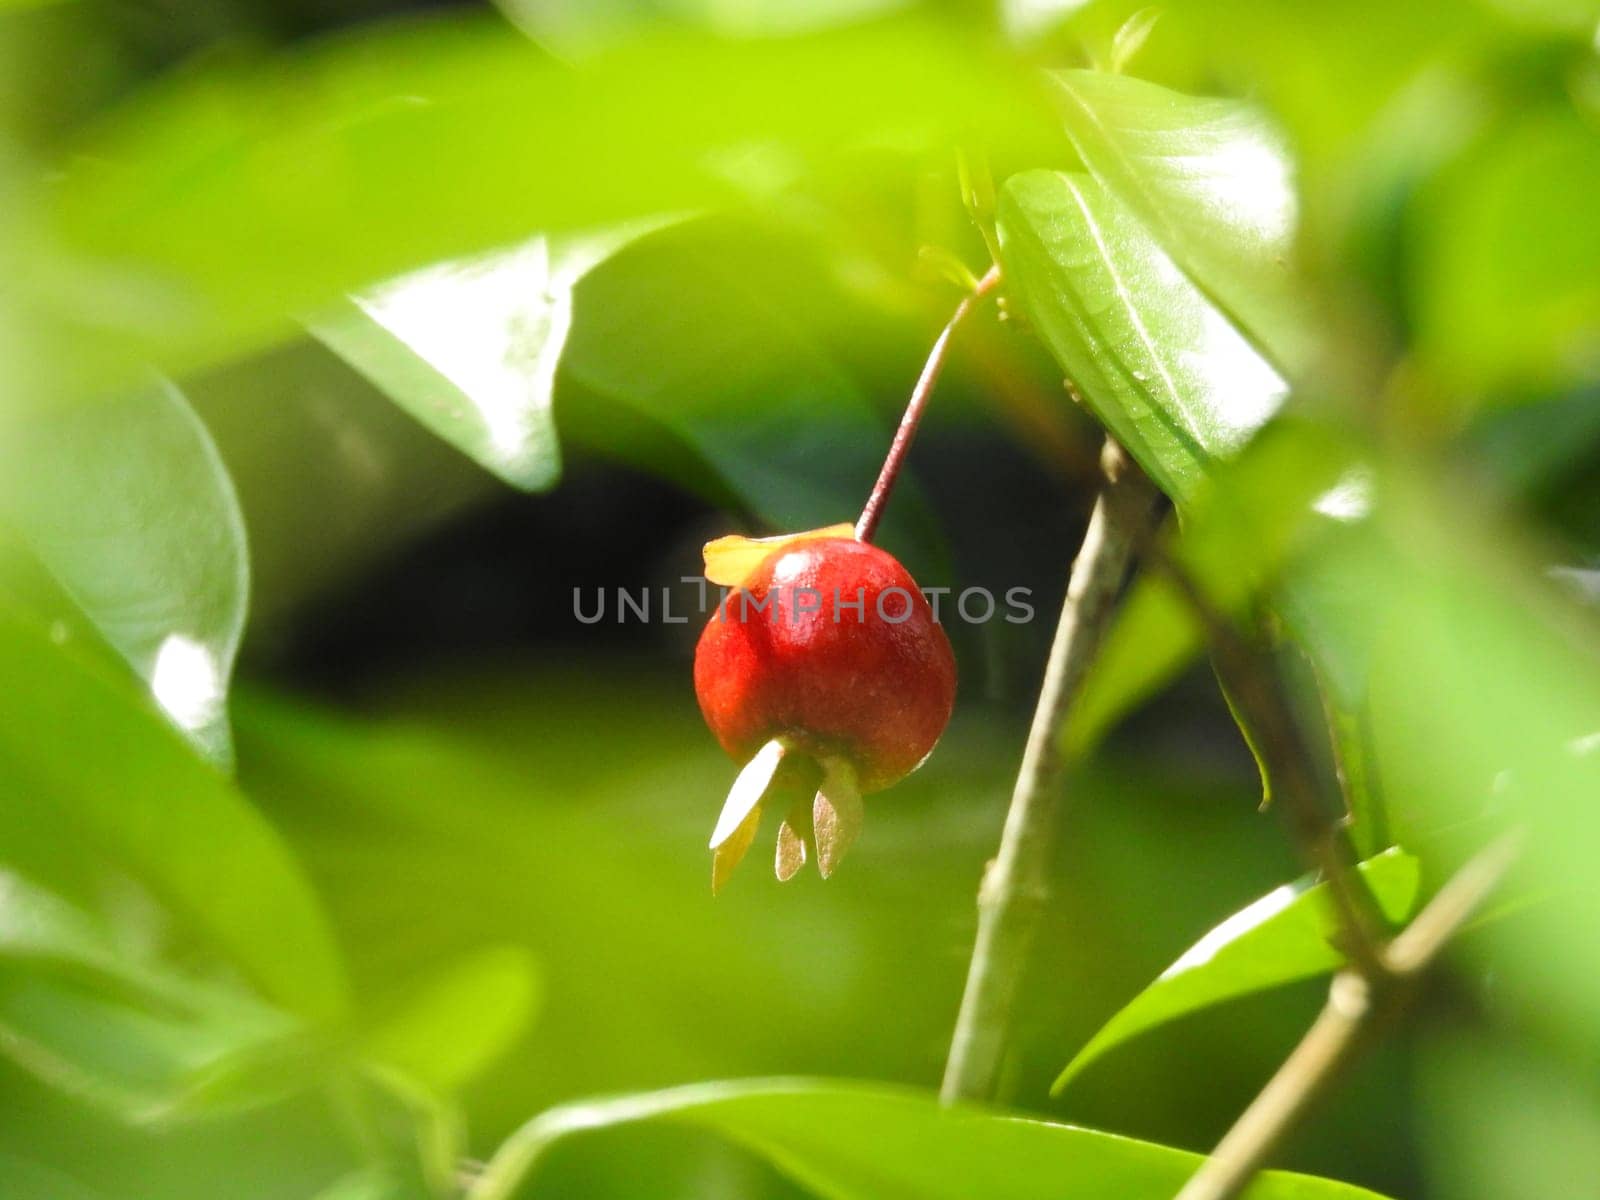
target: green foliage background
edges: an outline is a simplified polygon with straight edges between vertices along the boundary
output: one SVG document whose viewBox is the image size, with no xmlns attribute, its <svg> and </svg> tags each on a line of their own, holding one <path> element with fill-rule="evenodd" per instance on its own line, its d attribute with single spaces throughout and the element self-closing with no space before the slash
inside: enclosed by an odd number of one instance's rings
<svg viewBox="0 0 1600 1200">
<path fill-rule="evenodd" d="M 1201 629 L 1163 576 L 1137 579 L 1061 742 L 1072 760 L 1070 818 L 1007 1069 L 1008 1110 L 938 1111 L 933 1099 L 973 937 L 975 889 L 997 837 L 1055 607 L 1093 495 L 1100 430 L 1111 430 L 1173 501 L 1169 548 L 1232 619 L 1266 631 L 1383 916 L 1398 925 L 1472 852 L 1507 827 L 1526 835 L 1517 872 L 1394 1029 L 1292 1143 L 1252 1197 L 1562 1198 L 1590 1194 L 1600 1170 L 1596 598 L 1600 593 L 1600 9 L 1590 0 L 1127 4 L 509 0 L 487 6 L 0 2 L 0 1195 L 10 1198 L 765 1197 L 1170 1196 L 1292 1046 L 1338 960 L 1321 891 L 1301 870 L 1204 660 Z M 955 723 L 926 767 L 871 804 L 864 838 L 836 879 L 778 886 L 753 867 L 713 903 L 704 840 L 733 771 L 702 727 L 688 680 L 694 625 L 579 623 L 572 590 L 647 588 L 691 612 L 699 542 L 732 528 L 765 533 L 853 519 L 935 331 L 996 252 L 1003 300 L 970 320 L 878 539 L 930 586 L 1032 587 L 1036 621 L 952 627 L 964 680 Z"/>
</svg>

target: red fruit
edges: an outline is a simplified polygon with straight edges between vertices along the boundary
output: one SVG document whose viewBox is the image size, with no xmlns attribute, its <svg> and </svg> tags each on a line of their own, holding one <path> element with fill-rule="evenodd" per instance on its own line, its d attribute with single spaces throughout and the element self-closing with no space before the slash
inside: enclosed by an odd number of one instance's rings
<svg viewBox="0 0 1600 1200">
<path fill-rule="evenodd" d="M 950 643 L 912 577 L 891 555 L 872 545 L 827 530 L 774 541 L 772 549 L 738 538 L 738 586 L 707 624 L 697 647 L 694 684 L 706 722 L 728 753 L 747 767 L 733 791 L 712 846 L 737 860 L 754 834 L 760 803 L 788 787 L 804 789 L 780 832 L 779 875 L 786 878 L 804 861 L 807 845 L 816 845 L 824 874 L 829 874 L 859 825 L 859 795 L 886 789 L 916 768 L 930 753 L 949 720 L 957 675 Z M 803 810 L 811 789 L 818 789 L 809 820 Z M 708 575 L 717 578 L 712 564 L 714 545 L 708 548 Z"/>
</svg>

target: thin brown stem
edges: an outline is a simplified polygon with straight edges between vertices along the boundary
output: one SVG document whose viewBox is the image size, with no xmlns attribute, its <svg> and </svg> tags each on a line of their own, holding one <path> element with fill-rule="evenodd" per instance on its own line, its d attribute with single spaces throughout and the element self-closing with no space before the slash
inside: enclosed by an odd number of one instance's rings
<svg viewBox="0 0 1600 1200">
<path fill-rule="evenodd" d="M 1353 970 L 1341 971 L 1333 981 L 1327 1003 L 1309 1031 L 1187 1184 L 1176 1200 L 1231 1200 L 1242 1192 L 1383 1020 L 1404 1006 L 1415 980 L 1432 965 L 1453 937 L 1496 888 L 1518 853 L 1520 839 L 1513 833 L 1491 844 L 1459 870 L 1415 919 L 1378 954 L 1380 974 L 1372 979 Z"/>
<path fill-rule="evenodd" d="M 941 1090 L 943 1102 L 993 1099 L 1012 1021 L 1012 1011 L 1046 897 L 1050 863 L 1060 818 L 1063 764 L 1058 745 L 1061 724 L 1107 627 L 1116 597 L 1135 549 L 1157 519 L 1159 494 L 1116 443 L 1108 439 L 1102 457 L 1105 481 L 1074 564 L 997 856 L 987 870 L 980 890 L 977 938 Z"/>
<path fill-rule="evenodd" d="M 992 266 L 971 292 L 962 299 L 935 342 L 914 387 L 882 468 L 864 508 L 855 526 L 855 537 L 861 541 L 871 541 L 923 415 L 929 398 L 942 370 L 950 342 L 955 331 L 978 301 L 995 289 L 1000 279 L 999 267 Z"/>
</svg>

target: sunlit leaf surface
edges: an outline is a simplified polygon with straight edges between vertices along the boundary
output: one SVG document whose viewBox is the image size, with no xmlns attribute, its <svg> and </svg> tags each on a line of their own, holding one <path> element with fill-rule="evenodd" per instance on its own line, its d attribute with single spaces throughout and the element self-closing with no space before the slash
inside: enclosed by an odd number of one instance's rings
<svg viewBox="0 0 1600 1200">
<path fill-rule="evenodd" d="M 230 766 L 232 754 L 226 707 L 228 687 L 248 603 L 248 562 L 244 528 L 232 483 L 208 433 L 175 387 L 162 383 L 113 399 L 20 417 L 8 425 L 0 455 L 4 508 L 34 551 L 108 641 L 144 679 L 167 716 L 213 761 Z"/>
<path fill-rule="evenodd" d="M 1284 401 L 1286 384 L 1156 243 L 1132 210 L 1087 176 L 1032 170 L 1012 178 L 1003 189 L 997 222 L 1010 290 L 1090 409 L 1102 420 L 1158 485 L 1181 505 L 1190 499 L 1211 466 L 1235 454 Z"/>
<path fill-rule="evenodd" d="M 509 1140 L 468 1194 L 469 1200 L 508 1200 L 515 1195 L 540 1195 L 537 1185 L 524 1193 L 518 1186 L 552 1144 L 573 1134 L 614 1125 L 659 1119 L 709 1129 L 767 1159 L 812 1194 L 830 1200 L 953 1200 L 981 1195 L 1001 1200 L 1032 1200 L 1044 1193 L 1068 1200 L 1167 1200 L 1198 1166 L 1201 1156 L 1141 1141 L 1065 1125 L 974 1110 L 942 1108 L 931 1095 L 879 1086 L 825 1081 L 783 1080 L 709 1084 L 552 1109 Z M 1244 1194 L 1251 1200 L 1373 1200 L 1374 1193 L 1343 1183 L 1274 1171 L 1263 1176 Z"/>
<path fill-rule="evenodd" d="M 432 266 L 356 294 L 309 323 L 314 334 L 426 426 L 509 483 L 524 490 L 542 490 L 556 483 L 561 459 L 552 410 L 556 374 L 572 321 L 572 287 L 593 265 L 660 222 L 646 222 L 594 234 L 536 238 L 511 249 Z"/>
<path fill-rule="evenodd" d="M 1326 886 L 1305 880 L 1279 888 L 1221 922 L 1181 955 L 1152 983 L 1108 1021 L 1072 1059 L 1055 1082 L 1055 1091 L 1063 1090 L 1076 1075 L 1113 1048 L 1153 1028 L 1224 1001 L 1332 971 L 1344 960 L 1329 941 L 1337 930 L 1336 918 L 1324 895 Z M 1410 913 L 1419 889 L 1419 865 L 1417 859 L 1394 848 L 1357 866 L 1385 918 L 1398 923 Z"/>
<path fill-rule="evenodd" d="M 198 69 L 136 99 L 81 142 L 50 202 L 53 224 L 71 251 L 101 271 L 74 284 L 114 299 L 107 321 L 85 329 L 80 312 L 63 312 L 59 334 L 78 347 L 78 357 L 54 364 L 55 383 L 105 386 L 145 359 L 173 370 L 281 337 L 286 314 L 315 311 L 345 293 L 412 269 L 528 238 L 737 201 L 741 192 L 727 165 L 757 146 L 777 145 L 780 159 L 802 162 L 875 142 L 928 148 L 981 128 L 1001 147 L 1038 146 L 1047 127 L 1032 78 L 991 64 L 959 35 L 907 18 L 789 39 L 728 40 L 677 33 L 635 38 L 573 71 L 499 20 L 439 18 L 325 42 L 263 61 Z"/>
<path fill-rule="evenodd" d="M 1051 75 L 1072 142 L 1093 176 L 1132 210 L 1179 265 L 1247 335 L 1259 338 L 1282 368 L 1294 372 L 1306 366 L 1312 346 L 1292 273 L 1298 207 L 1291 160 L 1285 140 L 1262 107 L 1238 100 L 1187 96 L 1128 76 L 1073 69 Z"/>
</svg>

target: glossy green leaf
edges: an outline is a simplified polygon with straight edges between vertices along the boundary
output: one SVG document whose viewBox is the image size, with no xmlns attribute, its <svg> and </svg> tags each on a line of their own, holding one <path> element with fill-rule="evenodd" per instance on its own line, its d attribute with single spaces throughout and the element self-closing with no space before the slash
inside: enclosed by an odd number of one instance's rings
<svg viewBox="0 0 1600 1200">
<path fill-rule="evenodd" d="M 559 475 L 561 458 L 552 411 L 556 373 L 572 321 L 572 288 L 591 267 L 660 222 L 646 222 L 586 236 L 538 237 L 511 249 L 431 266 L 359 293 L 310 322 L 311 332 L 426 426 L 514 487 L 537 491 L 552 487 Z"/>
<path fill-rule="evenodd" d="M 1082 1070 L 1115 1047 L 1151 1029 L 1225 1001 L 1334 971 L 1344 960 L 1329 940 L 1337 931 L 1337 919 L 1326 900 L 1325 885 L 1303 880 L 1280 887 L 1214 927 L 1106 1023 L 1067 1065 L 1052 1087 L 1057 1094 Z M 1419 864 L 1413 856 L 1392 848 L 1357 867 L 1382 913 L 1393 924 L 1409 916 L 1418 894 Z"/>
<path fill-rule="evenodd" d="M 785 168 L 866 144 L 930 149 L 970 130 L 1003 150 L 1033 154 L 1047 139 L 1048 124 L 1034 79 L 976 52 L 966 38 L 921 20 L 892 20 L 796 38 L 733 40 L 686 34 L 645 34 L 576 67 L 554 60 L 500 19 L 437 19 L 376 28 L 297 47 L 267 60 L 206 64 L 143 93 L 81 141 L 48 197 L 50 224 L 85 269 L 38 293 L 58 319 L 51 337 L 33 347 L 58 390 L 102 389 L 136 364 L 155 361 L 171 372 L 261 345 L 284 332 L 286 315 L 314 312 L 349 292 L 417 267 L 516 243 L 538 232 L 557 233 L 738 201 L 752 150 Z M 116 300 L 91 330 L 74 310 L 76 288 Z"/>
<path fill-rule="evenodd" d="M 1260 107 L 1243 101 L 1188 96 L 1138 79 L 1108 73 L 1072 69 L 1051 75 L 1072 142 L 1089 171 L 1144 222 L 1161 246 L 1247 336 L 1260 340 L 1281 368 L 1294 375 L 1306 366 L 1312 347 L 1292 274 L 1297 208 L 1292 164 L 1284 137 Z"/>
<path fill-rule="evenodd" d="M 55 827 L 57 839 L 76 844 L 143 882 L 185 922 L 258 983 L 269 998 L 299 1013 L 322 1018 L 339 1012 L 345 988 L 336 950 L 315 896 L 278 835 L 226 780 L 200 761 L 152 708 L 146 708 L 128 684 L 111 676 L 99 661 L 70 642 L 61 646 L 32 618 L 0 603 L 0 699 L 0 782 L 15 803 L 29 805 L 35 821 Z M 63 730 L 72 733 L 71 753 L 60 748 Z"/>
<path fill-rule="evenodd" d="M 1201 1156 L 1129 1138 L 1033 1119 L 963 1108 L 943 1109 L 932 1095 L 882 1086 L 829 1081 L 778 1080 L 707 1084 L 556 1108 L 532 1120 L 502 1146 L 468 1194 L 468 1200 L 505 1200 L 539 1191 L 520 1187 L 552 1145 L 578 1132 L 643 1121 L 669 1121 L 707 1129 L 765 1158 L 814 1195 L 832 1200 L 940 1200 L 983 1196 L 999 1200 L 1033 1200 L 1046 1195 L 1067 1200 L 1168 1200 L 1200 1164 Z M 1373 1200 L 1374 1193 L 1350 1185 L 1302 1175 L 1268 1171 L 1244 1193 L 1251 1200 Z"/>
<path fill-rule="evenodd" d="M 4 509 L 36 554 L 112 646 L 135 668 L 170 719 L 213 761 L 231 766 L 232 754 L 226 707 L 229 681 L 245 619 L 249 585 L 244 526 L 232 483 L 208 433 L 175 387 L 162 383 L 118 398 L 20 417 L 7 425 L 0 461 Z"/>
<path fill-rule="evenodd" d="M 1004 186 L 997 221 L 1009 291 L 1088 406 L 1156 482 L 1180 507 L 1189 501 L 1210 469 L 1236 454 L 1286 397 L 1286 384 L 1158 246 L 1133 212 L 1093 179 L 1080 175 L 1033 170 L 1011 178 Z"/>
<path fill-rule="evenodd" d="M 360 1051 L 366 1057 L 401 1071 L 406 1077 L 442 1094 L 455 1091 L 476 1076 L 524 1030 L 537 1000 L 536 974 L 529 955 L 517 947 L 489 949 L 449 967 L 428 982 L 397 1011 L 362 1038 Z"/>
</svg>

